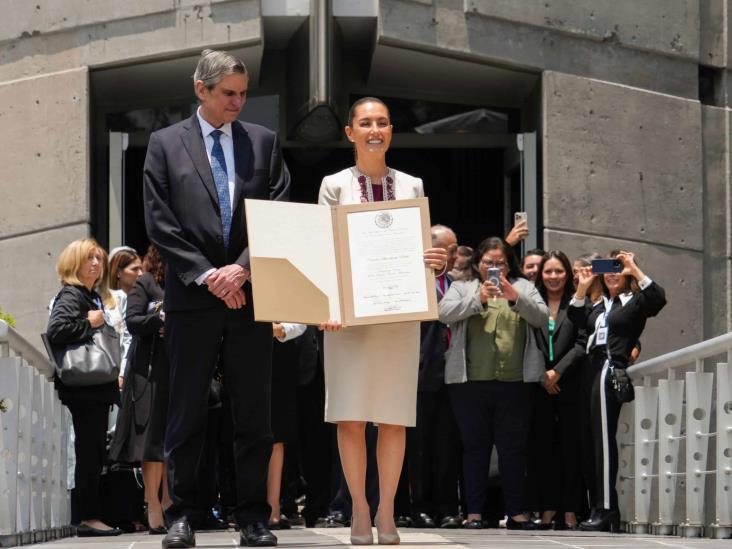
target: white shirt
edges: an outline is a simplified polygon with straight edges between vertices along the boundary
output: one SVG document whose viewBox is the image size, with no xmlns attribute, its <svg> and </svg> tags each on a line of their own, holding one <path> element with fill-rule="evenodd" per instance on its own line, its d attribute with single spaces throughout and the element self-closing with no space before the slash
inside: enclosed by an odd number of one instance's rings
<svg viewBox="0 0 732 549">
<path fill-rule="evenodd" d="M 227 173 L 230 205 L 233 215 L 234 205 L 235 169 L 232 127 L 231 123 L 227 123 L 216 129 L 201 116 L 201 108 L 199 105 L 197 112 L 197 117 L 201 128 L 209 164 L 211 164 L 211 157 L 214 140 L 210 133 L 217 129 L 222 132 L 219 139 L 224 155 Z M 200 275 L 195 281 L 200 286 L 209 275 L 215 271 L 215 269 L 209 269 Z"/>
</svg>

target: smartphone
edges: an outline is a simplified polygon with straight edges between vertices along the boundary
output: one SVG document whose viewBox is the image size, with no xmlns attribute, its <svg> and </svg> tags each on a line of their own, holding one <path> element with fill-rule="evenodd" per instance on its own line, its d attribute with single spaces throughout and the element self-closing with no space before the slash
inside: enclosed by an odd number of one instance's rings
<svg viewBox="0 0 732 549">
<path fill-rule="evenodd" d="M 492 267 L 487 269 L 487 275 L 486 280 L 492 284 L 500 288 L 500 279 L 501 269 L 497 267 Z"/>
<path fill-rule="evenodd" d="M 514 217 L 514 225 L 516 225 L 523 221 L 527 221 L 528 217 L 528 216 L 527 212 L 523 212 L 519 211 L 520 212 L 515 212 Z"/>
<path fill-rule="evenodd" d="M 592 260 L 592 274 L 618 273 L 622 272 L 623 268 L 621 261 L 617 258 L 610 259 L 598 259 Z"/>
</svg>

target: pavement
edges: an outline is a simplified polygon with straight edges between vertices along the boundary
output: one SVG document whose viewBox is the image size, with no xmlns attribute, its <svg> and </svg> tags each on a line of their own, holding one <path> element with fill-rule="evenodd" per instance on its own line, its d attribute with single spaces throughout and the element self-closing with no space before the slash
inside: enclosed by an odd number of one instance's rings
<svg viewBox="0 0 732 549">
<path fill-rule="evenodd" d="M 572 548 L 576 549 L 607 548 L 703 549 L 732 548 L 731 540 L 719 540 L 642 535 L 544 531 L 530 534 L 500 529 L 472 530 L 411 529 L 400 529 L 402 547 L 410 549 L 450 549 L 479 548 L 502 549 L 537 548 Z M 24 547 L 42 549 L 157 549 L 161 547 L 162 537 L 139 533 L 123 535 L 115 538 L 68 538 Z M 348 528 L 316 529 L 294 528 L 290 530 L 276 532 L 281 548 L 330 548 L 350 545 Z M 218 532 L 198 532 L 196 536 L 197 548 L 211 548 L 238 547 L 239 541 L 238 531 L 233 530 Z"/>
</svg>

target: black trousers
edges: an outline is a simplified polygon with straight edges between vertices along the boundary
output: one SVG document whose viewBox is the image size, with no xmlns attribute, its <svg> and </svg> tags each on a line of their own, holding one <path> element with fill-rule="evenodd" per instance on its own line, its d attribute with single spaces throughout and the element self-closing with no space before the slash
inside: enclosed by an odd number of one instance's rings
<svg viewBox="0 0 732 549">
<path fill-rule="evenodd" d="M 460 476 L 462 451 L 459 432 L 450 400 L 447 386 L 443 385 L 437 392 L 419 392 L 417 396 L 417 415 L 416 426 L 407 430 L 406 452 L 411 492 L 411 511 L 414 516 L 424 512 L 437 520 L 448 515 L 454 516 L 458 514 L 458 488 Z"/>
<path fill-rule="evenodd" d="M 272 339 L 271 323 L 254 323 L 251 292 L 247 291 L 248 305 L 239 311 L 221 308 L 205 310 L 170 312 L 166 314 L 165 330 L 170 362 L 170 394 L 165 445 L 166 464 L 172 504 L 166 513 L 171 521 L 184 516 L 191 518 L 202 514 L 202 499 L 199 486 L 199 470 L 205 447 L 210 383 L 219 355 L 234 424 L 234 451 L 237 503 L 234 514 L 241 528 L 255 522 L 267 523 L 271 510 L 266 500 L 266 479 L 272 444 L 270 409 Z"/>
<path fill-rule="evenodd" d="M 492 449 L 495 443 L 498 455 L 501 482 L 507 515 L 514 516 L 526 511 L 525 494 L 525 480 L 527 448 L 531 414 L 531 385 L 521 382 L 481 381 L 469 381 L 461 384 L 449 384 L 448 389 L 462 440 L 463 450 L 463 468 L 468 514 L 481 514 L 485 508 L 488 485 L 490 460 Z"/>
<path fill-rule="evenodd" d="M 103 509 L 100 492 L 100 479 L 106 456 L 106 437 L 108 422 L 109 404 L 83 400 L 72 400 L 65 403 L 71 413 L 75 436 L 75 486 L 76 498 L 79 508 L 79 521 L 101 519 Z"/>
<path fill-rule="evenodd" d="M 324 416 L 325 394 L 323 373 L 321 368 L 318 373 L 308 384 L 298 387 L 297 395 L 300 461 L 305 482 L 306 505 L 301 512 L 308 527 L 312 527 L 318 518 L 327 516 L 331 493 L 330 485 L 333 451 L 333 425 L 325 423 Z"/>
<path fill-rule="evenodd" d="M 587 419 L 583 424 L 581 429 L 582 439 L 583 472 L 590 495 L 590 503 L 593 508 L 618 510 L 618 501 L 615 486 L 618 469 L 618 449 L 616 439 L 616 434 L 621 405 L 615 398 L 611 384 L 607 374 L 606 357 L 603 353 L 594 353 L 589 356 L 582 381 L 582 400 L 584 408 L 583 413 Z"/>
<path fill-rule="evenodd" d="M 579 425 L 580 403 L 580 393 L 579 372 L 560 380 L 559 384 L 561 391 L 556 395 L 549 395 L 541 384 L 532 387 L 534 395 L 532 429 L 530 440 L 529 470 L 536 493 L 536 506 L 539 511 L 551 510 L 579 513 L 584 509 L 582 498 L 582 478 L 577 473 L 580 469 L 580 429 Z"/>
</svg>

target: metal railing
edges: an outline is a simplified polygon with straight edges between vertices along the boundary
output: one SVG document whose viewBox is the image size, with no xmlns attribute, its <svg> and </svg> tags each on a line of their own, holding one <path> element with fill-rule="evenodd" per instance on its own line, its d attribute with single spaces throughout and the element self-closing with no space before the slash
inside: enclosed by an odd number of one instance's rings
<svg viewBox="0 0 732 549">
<path fill-rule="evenodd" d="M 628 373 L 635 383 L 636 398 L 632 405 L 625 405 L 622 410 L 617 433 L 619 452 L 619 476 L 617 485 L 622 519 L 628 532 L 699 537 L 728 538 L 732 533 L 732 332 L 643 362 L 629 368 Z M 726 361 L 705 367 L 705 360 L 722 355 Z"/>
<path fill-rule="evenodd" d="M 54 370 L 46 356 L 39 351 L 5 322 L 0 319 L 0 546 L 11 546 L 45 541 L 70 535 L 73 531 L 70 525 L 70 503 L 67 487 L 67 439 L 68 411 L 59 400 L 51 380 Z"/>
</svg>

